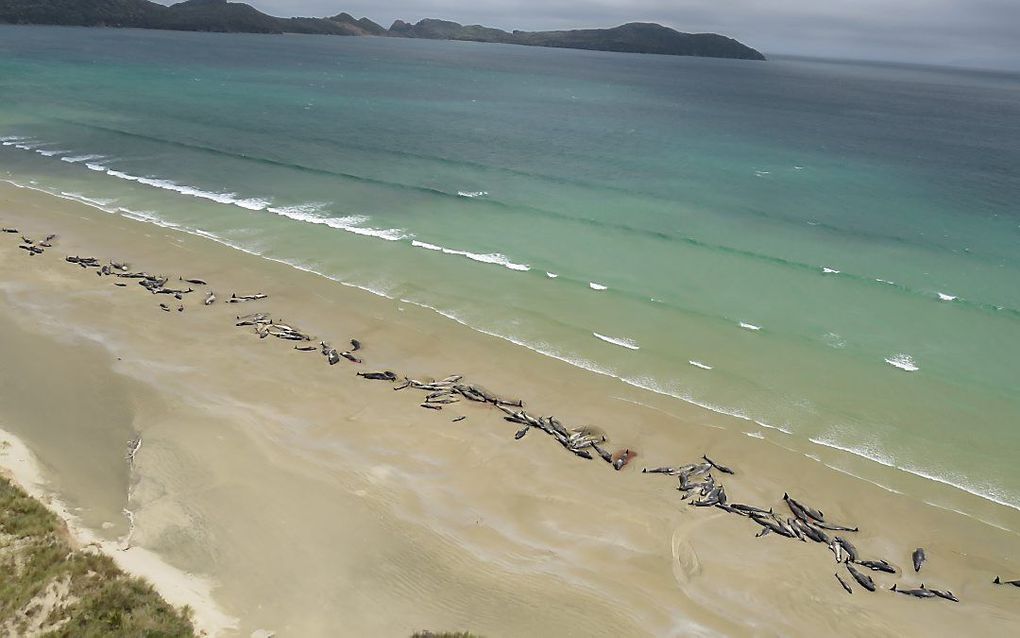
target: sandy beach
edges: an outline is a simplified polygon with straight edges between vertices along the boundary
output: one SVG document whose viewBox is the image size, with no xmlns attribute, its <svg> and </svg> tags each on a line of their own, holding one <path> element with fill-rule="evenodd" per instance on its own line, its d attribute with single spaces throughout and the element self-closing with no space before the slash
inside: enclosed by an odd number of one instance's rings
<svg viewBox="0 0 1020 638">
<path fill-rule="evenodd" d="M 248 636 L 261 628 L 283 636 L 405 636 L 418 629 L 468 630 L 487 636 L 729 636 L 1009 634 L 1020 623 L 1019 590 L 991 585 L 994 577 L 1020 578 L 1020 513 L 918 479 L 917 489 L 940 503 L 964 502 L 989 523 L 865 482 L 786 445 L 780 433 L 747 437 L 749 424 L 625 385 L 469 330 L 419 307 L 395 302 L 197 237 L 108 213 L 5 183 L 0 188 L 0 224 L 20 232 L 0 235 L 0 427 L 25 445 L 25 453 L 0 455 L 3 464 L 32 455 L 39 476 L 19 479 L 62 503 L 71 518 L 132 570 L 148 576 L 175 605 L 206 597 L 195 620 L 211 635 Z M 852 580 L 824 545 L 756 534 L 760 528 L 749 519 L 683 502 L 673 477 L 643 474 L 640 468 L 695 463 L 705 454 L 737 471 L 723 481 L 730 500 L 784 511 L 783 492 L 823 509 L 827 519 L 861 527 L 848 536 L 864 557 L 891 561 L 899 574 L 872 573 L 879 591 L 845 593 L 832 574 Z M 462 401 L 434 411 L 420 408 L 422 394 L 356 376 L 377 369 L 420 380 L 456 374 L 507 397 L 522 398 L 530 414 L 554 415 L 568 426 L 592 425 L 607 432 L 606 450 L 634 450 L 638 456 L 619 472 L 600 459 L 578 459 L 539 431 L 514 440 L 515 426 L 494 406 Z M 328 365 L 321 353 L 295 351 L 293 342 L 256 336 L 251 327 L 234 327 L 236 315 L 261 311 L 337 346 L 358 338 L 364 363 Z M 210 282 L 181 301 L 64 261 L 69 254 L 128 263 L 131 269 Z M 884 590 L 921 585 L 951 590 L 962 602 L 907 598 Z M 54 247 L 32 257 L 18 247 L 20 236 L 40 238 L 55 232 Z M 910 552 L 924 546 L 929 559 L 919 575 L 910 567 Z M 223 303 L 233 294 L 266 293 L 269 299 L 237 304 Z M 174 597 L 169 572 L 196 586 Z M 142 443 L 131 465 L 125 458 L 128 440 L 140 435 Z M 143 553 L 161 565 L 139 566 L 128 558 Z M 206 287 L 219 301 L 203 306 Z"/>
</svg>

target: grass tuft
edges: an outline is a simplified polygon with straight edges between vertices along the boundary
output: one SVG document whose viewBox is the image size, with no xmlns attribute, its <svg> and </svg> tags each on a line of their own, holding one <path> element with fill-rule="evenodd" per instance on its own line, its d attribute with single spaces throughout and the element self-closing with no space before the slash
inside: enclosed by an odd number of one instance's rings
<svg viewBox="0 0 1020 638">
<path fill-rule="evenodd" d="M 60 519 L 5 478 L 0 477 L 0 571 L 4 576 L 0 581 L 0 635 L 22 635 L 31 625 L 41 630 L 43 635 L 54 638 L 193 638 L 195 634 L 189 609 L 178 610 L 164 601 L 147 582 L 123 573 L 108 556 L 76 550 L 72 547 L 65 527 Z M 67 593 L 52 601 L 46 601 L 44 594 L 53 590 L 58 583 L 66 583 Z"/>
</svg>

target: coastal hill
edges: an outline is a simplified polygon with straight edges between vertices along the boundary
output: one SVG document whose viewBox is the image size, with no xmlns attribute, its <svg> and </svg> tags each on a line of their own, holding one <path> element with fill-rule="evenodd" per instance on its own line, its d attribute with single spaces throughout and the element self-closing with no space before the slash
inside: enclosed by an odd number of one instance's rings
<svg viewBox="0 0 1020 638">
<path fill-rule="evenodd" d="M 761 53 L 731 38 L 711 33 L 683 33 L 661 25 L 649 23 L 631 23 L 608 29 L 530 32 L 516 30 L 512 32 L 476 25 L 463 25 L 445 20 L 425 19 L 413 24 L 398 20 L 388 29 L 366 18 L 357 19 L 346 13 L 324 18 L 304 17 L 281 18 L 268 15 L 247 4 L 222 0 L 189 0 L 168 6 L 145 0 L 0 0 L 0 23 L 135 28 L 198 31 L 258 33 L 292 33 L 355 36 L 376 36 L 455 40 L 608 51 L 761 60 L 766 59 Z"/>
<path fill-rule="evenodd" d="M 23 24 L 40 24 L 97 27 L 122 27 L 171 30 L 258 33 L 291 33 L 345 35 L 386 35 L 385 28 L 365 18 L 357 20 L 345 12 L 331 18 L 279 18 L 262 13 L 250 5 L 222 0 L 189 0 L 168 6 L 145 0 L 0 0 L 0 23 Z"/>
<path fill-rule="evenodd" d="M 464 26 L 454 22 L 431 19 L 425 19 L 413 25 L 398 20 L 390 27 L 389 34 L 417 38 L 460 40 L 620 52 L 649 53 L 672 55 L 765 60 L 764 56 L 757 51 L 731 38 L 711 33 L 694 34 L 684 33 L 653 23 L 631 23 L 608 29 L 594 29 L 534 32 L 518 31 L 509 32 L 477 25 Z"/>
</svg>

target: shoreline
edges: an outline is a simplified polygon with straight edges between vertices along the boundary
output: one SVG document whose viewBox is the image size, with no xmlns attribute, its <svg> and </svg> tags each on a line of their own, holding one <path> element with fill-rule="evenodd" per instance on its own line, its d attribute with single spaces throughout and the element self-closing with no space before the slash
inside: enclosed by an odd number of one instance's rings
<svg viewBox="0 0 1020 638">
<path fill-rule="evenodd" d="M 48 197 L 53 197 L 127 219 L 210 241 L 218 245 L 310 274 L 352 290 L 362 291 L 396 304 L 410 304 L 481 335 L 494 338 L 566 364 L 584 372 L 606 377 L 637 390 L 680 402 L 689 408 L 706 410 L 726 419 L 734 419 L 788 435 L 792 434 L 786 427 L 769 424 L 746 414 L 741 408 L 720 406 L 680 392 L 672 392 L 644 379 L 621 376 L 614 371 L 502 334 L 472 325 L 450 314 L 427 304 L 398 297 L 364 286 L 348 282 L 287 259 L 273 257 L 251 250 L 209 233 L 152 217 L 139 215 L 125 209 L 111 210 L 100 203 L 66 193 L 55 193 L 36 186 L 20 184 L 9 179 L 0 179 L 4 183 Z M 950 504 L 929 502 L 914 492 L 909 495 L 934 507 L 948 510 L 1020 536 L 1020 521 L 1011 529 L 993 521 L 997 505 L 1020 513 L 1020 506 L 965 482 L 961 483 L 917 467 L 905 467 L 888 460 L 887 456 L 867 450 L 823 440 L 817 434 L 796 440 L 795 447 L 780 446 L 823 464 L 827 467 L 900 494 L 907 495 L 903 490 L 887 486 L 874 476 L 877 465 L 880 471 L 892 470 L 903 479 L 921 486 L 919 492 L 931 491 L 933 487 L 928 482 L 937 483 L 951 490 Z M 818 453 L 827 453 L 832 449 L 867 461 L 863 475 L 827 463 L 818 457 Z M 972 497 L 984 502 L 967 511 L 958 499 L 966 501 Z M 745 432 L 748 437 L 766 438 L 759 433 Z M 691 361 L 691 365 L 711 369 L 701 362 Z M 636 403 L 655 410 L 654 404 Z M 848 458 L 837 459 L 845 465 Z"/>
<path fill-rule="evenodd" d="M 214 603 L 212 593 L 214 587 L 211 582 L 193 574 L 183 572 L 164 562 L 157 554 L 140 547 L 123 547 L 119 541 L 104 540 L 83 526 L 67 505 L 49 489 L 43 472 L 31 451 L 20 439 L 4 429 L 0 429 L 0 474 L 6 477 L 58 517 L 64 524 L 77 547 L 92 547 L 113 559 L 117 566 L 127 574 L 144 579 L 170 604 L 178 608 L 189 607 L 193 613 L 192 620 L 199 635 L 216 636 L 236 627 L 237 619 L 229 616 Z"/>
<path fill-rule="evenodd" d="M 467 379 L 489 382 L 494 389 L 522 394 L 530 406 L 557 406 L 564 411 L 563 422 L 575 425 L 587 422 L 604 425 L 615 446 L 637 450 L 640 456 L 631 466 L 612 474 L 612 468 L 572 465 L 566 453 L 531 434 L 514 446 L 513 431 L 502 421 L 504 415 L 493 409 L 483 415 L 466 407 L 467 423 L 477 435 L 453 429 L 456 424 L 433 429 L 417 422 L 432 425 L 451 421 L 446 410 L 431 416 L 400 392 L 387 395 L 359 379 L 322 385 L 309 374 L 323 375 L 323 363 L 318 353 L 288 355 L 254 346 L 263 342 L 244 330 L 208 322 L 175 328 L 166 321 L 153 299 L 136 290 L 113 293 L 108 278 L 83 278 L 73 264 L 53 264 L 51 274 L 34 284 L 71 295 L 62 301 L 93 312 L 107 307 L 114 298 L 129 324 L 109 326 L 88 311 L 76 315 L 79 326 L 126 340 L 110 350 L 122 355 L 136 346 L 164 355 L 166 365 L 184 365 L 185 354 L 200 358 L 203 368 L 229 370 L 203 355 L 205 344 L 185 345 L 177 340 L 181 356 L 165 350 L 175 339 L 185 339 L 197 329 L 215 336 L 233 356 L 266 370 L 265 365 L 279 366 L 274 372 L 284 376 L 292 373 L 310 388 L 281 389 L 272 380 L 248 379 L 249 399 L 263 393 L 273 400 L 300 396 L 308 405 L 301 431 L 316 442 L 279 429 L 256 446 L 263 453 L 286 457 L 281 464 L 294 472 L 294 458 L 287 446 L 267 451 L 266 443 L 298 443 L 308 446 L 298 456 L 335 473 L 343 470 L 331 459 L 331 448 L 346 446 L 361 456 L 387 460 L 372 465 L 352 482 L 363 485 L 391 483 L 382 502 L 389 515 L 427 529 L 421 539 L 428 545 L 436 535 L 479 557 L 491 557 L 499 569 L 489 577 L 530 564 L 530 585 L 548 584 L 549 577 L 598 593 L 593 600 L 613 600 L 626 610 L 618 626 L 642 627 L 651 633 L 663 633 L 678 610 L 700 632 L 710 633 L 709 625 L 730 634 L 761 634 L 757 621 L 785 622 L 774 615 L 793 608 L 806 615 L 804 619 L 825 618 L 824 609 L 804 609 L 793 591 L 774 592 L 770 580 L 752 578 L 746 583 L 747 594 L 763 596 L 777 611 L 753 610 L 759 614 L 749 625 L 728 618 L 718 603 L 709 599 L 735 578 L 748 579 L 740 561 L 756 562 L 762 569 L 814 561 L 814 567 L 789 573 L 791 583 L 817 585 L 825 602 L 817 606 L 838 605 L 845 594 L 832 587 L 821 565 L 832 558 L 807 557 L 797 548 L 770 544 L 768 553 L 745 540 L 755 528 L 704 512 L 680 510 L 682 504 L 665 483 L 639 476 L 639 464 L 650 467 L 682 459 L 691 463 L 704 452 L 738 469 L 731 498 L 762 503 L 786 489 L 810 492 L 809 503 L 832 504 L 833 519 L 858 521 L 864 527 L 879 527 L 877 512 L 913 516 L 920 526 L 955 530 L 943 538 L 940 533 L 929 537 L 948 556 L 963 549 L 963 541 L 975 532 L 953 518 L 894 494 L 876 494 L 855 480 L 793 460 L 789 451 L 766 455 L 760 441 L 728 426 L 739 421 L 688 409 L 682 416 L 673 415 L 682 428 L 680 437 L 661 425 L 663 412 L 672 415 L 675 405 L 659 401 L 636 389 L 623 389 L 611 379 L 588 378 L 562 363 L 511 350 L 480 335 L 461 335 L 423 317 L 423 314 L 382 299 L 367 300 L 368 295 L 325 288 L 321 282 L 306 281 L 304 274 L 282 271 L 240 254 L 216 254 L 205 239 L 174 237 L 142 223 L 113 216 L 92 220 L 69 204 L 65 215 L 51 215 L 44 223 L 40 209 L 52 207 L 45 201 L 35 201 L 33 212 L 20 211 L 20 221 L 43 233 L 42 225 L 63 234 L 51 251 L 63 258 L 67 250 L 95 245 L 94 254 L 104 259 L 132 251 L 139 268 L 148 268 L 148 261 L 169 274 L 176 260 L 151 249 L 167 241 L 193 259 L 220 267 L 208 271 L 254 293 L 262 280 L 269 295 L 266 312 L 295 305 L 308 313 L 284 313 L 284 318 L 313 332 L 333 336 L 335 343 L 343 343 L 333 323 L 342 316 L 349 332 L 366 342 L 366 370 L 393 368 L 421 378 L 440 371 L 463 372 Z M 896 618 L 897 609 L 903 615 L 902 600 L 871 599 L 861 606 L 869 625 L 881 618 L 890 632 L 905 620 Z M 337 413 L 352 423 L 385 423 L 378 437 L 347 431 L 340 439 L 329 426 L 316 424 L 322 417 Z M 868 531 L 868 544 L 891 554 L 895 552 L 902 566 L 906 559 L 898 556 L 911 541 L 891 539 L 904 530 Z M 518 552 L 529 546 L 540 554 L 557 547 L 566 557 L 572 554 L 581 568 L 535 564 L 529 554 Z M 578 504 L 563 491 L 564 481 L 571 483 L 586 478 L 604 503 Z M 490 533 L 465 528 L 460 511 L 464 507 L 493 517 Z M 124 363 L 135 378 L 159 379 L 160 391 L 173 393 L 164 375 L 150 365 Z M 998 537 L 977 562 L 981 567 L 977 576 L 992 567 L 992 556 L 1007 557 L 1009 543 Z M 953 557 L 942 578 L 964 578 L 970 587 L 982 580 L 966 572 L 963 557 Z M 960 612 L 954 622 L 951 611 L 935 610 L 929 619 L 911 616 L 910 621 L 953 626 L 971 615 Z M 44 303 L 43 293 L 23 289 L 13 292 L 21 309 Z M 775 479 L 789 472 L 790 462 L 804 472 L 793 483 L 780 486 Z M 11 266 L 25 261 L 13 243 L 0 248 Z M 306 289 L 330 297 L 321 309 L 297 293 Z M 188 309 L 178 323 L 202 321 L 192 318 L 203 311 L 189 298 Z M 262 311 L 262 306 L 238 305 L 216 315 L 221 323 L 237 309 Z M 673 530 L 668 552 L 673 566 L 665 575 L 663 539 Z M 522 472 L 521 464 L 535 486 L 504 483 Z M 720 602 L 747 606 L 741 592 L 733 592 Z M 328 386 L 337 396 L 314 405 L 316 394 Z M 628 557 L 621 563 L 607 554 L 607 541 Z M 707 525 L 715 538 L 694 538 L 689 532 Z M 407 480 L 420 481 L 411 489 L 428 497 L 407 500 Z M 396 450 L 410 443 L 410 463 L 395 456 Z M 580 531 L 603 522 L 608 529 L 595 534 L 581 534 Z M 677 584 L 690 601 L 675 609 Z M 619 572 L 610 575 L 594 574 L 584 563 Z M 560 526 L 567 525 L 576 543 L 565 544 Z M 187 387 L 194 397 L 202 394 L 181 378 L 176 389 Z M 495 494 L 517 506 L 488 502 Z M 141 452 L 141 472 L 151 448 L 144 446 Z M 1007 604 L 1008 598 L 992 591 L 991 598 Z M 499 625 L 466 628 L 484 633 Z M 245 264 L 253 273 L 236 272 L 236 264 Z M 291 290 L 280 284 L 302 282 L 300 289 Z M 396 486 L 388 479 L 398 475 L 406 480 Z M 450 467 L 444 460 L 459 459 L 461 467 Z M 100 250 L 120 246 L 118 254 L 103 253 Z M 51 255 L 35 256 L 41 262 L 57 260 Z M 421 474 L 423 463 L 437 478 Z M 218 386 L 208 388 L 209 397 L 217 396 Z M 550 511 L 546 500 L 553 498 L 558 505 Z M 247 389 L 228 387 L 240 397 Z M 755 475 L 752 483 L 744 477 L 745 471 Z M 456 344 L 460 350 L 451 352 L 444 347 Z M 635 410 L 633 403 L 645 405 L 647 410 Z M 627 585 L 638 592 L 624 595 Z M 131 332 L 141 323 L 141 336 Z M 154 326 L 167 335 L 152 334 Z M 617 537 L 615 543 L 598 535 Z M 618 407 L 613 398 L 630 406 Z"/>
</svg>

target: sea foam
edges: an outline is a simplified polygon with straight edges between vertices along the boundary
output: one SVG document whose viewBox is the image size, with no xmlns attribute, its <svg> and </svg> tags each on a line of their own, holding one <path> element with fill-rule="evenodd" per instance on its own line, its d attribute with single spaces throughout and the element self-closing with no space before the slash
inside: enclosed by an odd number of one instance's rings
<svg viewBox="0 0 1020 638">
<path fill-rule="evenodd" d="M 619 346 L 632 350 L 638 350 L 639 346 L 636 341 L 628 338 L 620 338 L 612 337 L 593 332 L 593 336 L 603 341 Z"/>
<path fill-rule="evenodd" d="M 70 156 L 61 157 L 60 160 L 69 163 L 77 163 L 95 160 L 104 159 L 105 156 L 96 154 L 88 154 L 84 155 Z"/>
<path fill-rule="evenodd" d="M 784 427 L 772 425 L 760 420 L 755 419 L 754 423 L 762 427 L 779 431 L 787 435 L 792 435 L 792 431 L 789 429 Z"/>
<path fill-rule="evenodd" d="M 363 226 L 369 221 L 369 217 L 361 215 L 338 217 L 328 217 L 320 214 L 327 204 L 314 202 L 288 207 L 267 207 L 267 211 L 293 220 L 322 225 L 359 235 L 372 237 L 389 241 L 399 241 L 409 236 L 403 229 L 380 229 Z"/>
<path fill-rule="evenodd" d="M 505 255 L 498 253 L 492 253 L 482 254 L 461 250 L 448 248 L 441 246 L 417 240 L 413 240 L 412 245 L 419 248 L 451 255 L 462 256 L 478 262 L 499 265 L 514 271 L 528 271 L 532 268 L 529 265 L 516 263 L 512 261 Z"/>
<path fill-rule="evenodd" d="M 91 198 L 79 193 L 62 191 L 60 195 L 66 198 L 81 202 L 102 209 L 107 212 L 113 212 L 106 208 L 114 203 L 116 199 L 111 199 Z"/>
<path fill-rule="evenodd" d="M 209 191 L 164 179 L 137 176 L 113 169 L 106 169 L 106 175 L 156 188 L 211 201 L 227 205 L 233 205 L 253 211 L 259 211 L 268 208 L 270 204 L 268 200 L 253 198 L 243 198 L 234 193 Z M 67 161 L 71 161 L 66 158 L 61 158 Z M 98 157 L 92 157 L 91 159 L 98 159 Z"/>
<path fill-rule="evenodd" d="M 919 368 L 911 356 L 907 354 L 901 353 L 889 357 L 885 359 L 885 362 L 894 367 L 909 372 L 915 372 L 919 370 Z"/>
</svg>

